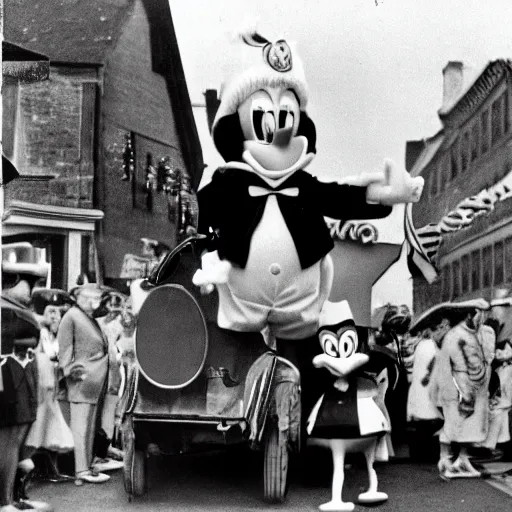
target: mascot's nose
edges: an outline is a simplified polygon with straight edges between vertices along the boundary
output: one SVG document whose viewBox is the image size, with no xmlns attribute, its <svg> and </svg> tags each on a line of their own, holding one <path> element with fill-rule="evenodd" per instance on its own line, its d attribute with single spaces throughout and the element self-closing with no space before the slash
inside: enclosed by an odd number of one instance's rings
<svg viewBox="0 0 512 512">
<path fill-rule="evenodd" d="M 292 138 L 293 133 L 293 127 L 289 127 L 287 128 L 277 129 L 274 134 L 272 145 L 280 147 L 287 147 L 290 142 Z"/>
</svg>

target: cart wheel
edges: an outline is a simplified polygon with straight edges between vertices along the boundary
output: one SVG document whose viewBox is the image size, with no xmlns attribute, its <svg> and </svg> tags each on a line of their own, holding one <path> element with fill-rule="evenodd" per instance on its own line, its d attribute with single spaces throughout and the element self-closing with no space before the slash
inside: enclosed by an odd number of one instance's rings
<svg viewBox="0 0 512 512">
<path fill-rule="evenodd" d="M 279 444 L 279 432 L 276 420 L 269 420 L 267 431 L 265 438 L 264 461 L 264 499 L 273 503 L 281 503 L 285 501 L 286 496 L 288 489 L 287 481 L 288 469 L 288 460 L 289 456 L 286 444 Z"/>
<path fill-rule="evenodd" d="M 124 469 L 123 474 L 125 491 L 127 492 L 130 501 L 133 496 L 141 496 L 146 493 L 147 485 L 147 461 L 145 451 L 135 447 L 135 437 L 132 430 L 130 435 L 125 437 L 125 442 L 124 449 L 125 453 L 124 460 Z"/>
<path fill-rule="evenodd" d="M 144 451 L 139 449 L 135 449 L 134 452 L 132 467 L 132 488 L 134 496 L 141 496 L 146 493 L 147 487 L 147 460 L 146 455 Z"/>
</svg>

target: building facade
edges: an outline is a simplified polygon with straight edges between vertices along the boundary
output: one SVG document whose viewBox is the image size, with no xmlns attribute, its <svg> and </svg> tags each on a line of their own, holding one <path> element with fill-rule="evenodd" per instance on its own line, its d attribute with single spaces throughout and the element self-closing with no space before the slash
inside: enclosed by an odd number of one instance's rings
<svg viewBox="0 0 512 512">
<path fill-rule="evenodd" d="M 459 62 L 450 62 L 443 71 L 444 76 L 443 104 L 438 113 L 443 127 L 437 134 L 423 141 L 413 141 L 407 144 L 406 162 L 412 175 L 422 175 L 425 179 L 425 188 L 421 201 L 412 209 L 415 228 L 429 224 L 436 225 L 448 214 L 458 222 L 458 229 L 442 233 L 442 241 L 435 262 L 439 273 L 438 278 L 431 285 L 420 279 L 414 279 L 414 309 L 416 314 L 441 301 L 467 299 L 477 297 L 491 298 L 495 290 L 512 284 L 512 199 L 509 195 L 497 196 L 490 193 L 501 183 L 508 182 L 512 168 L 512 73 L 512 61 L 499 59 L 491 62 L 467 84 L 464 79 L 464 65 Z M 463 201 L 476 196 L 484 199 L 485 213 L 464 218 L 455 210 Z M 459 223 L 470 219 L 462 228 Z"/>
<path fill-rule="evenodd" d="M 164 0 L 78 0 L 70 3 L 57 0 L 42 2 L 12 2 L 5 6 L 4 28 L 6 37 L 27 48 L 48 55 L 51 64 L 49 80 L 28 86 L 13 84 L 3 89 L 4 120 L 3 133 L 5 154 L 16 164 L 21 176 L 9 189 L 6 199 L 3 242 L 28 240 L 46 249 L 52 265 L 52 286 L 70 288 L 81 274 L 90 279 L 108 283 L 119 279 L 126 254 L 140 252 L 142 237 L 160 240 L 173 247 L 182 232 L 181 220 L 185 194 L 176 191 L 176 175 L 184 192 L 191 193 L 198 187 L 203 168 L 202 156 L 168 2 Z"/>
</svg>

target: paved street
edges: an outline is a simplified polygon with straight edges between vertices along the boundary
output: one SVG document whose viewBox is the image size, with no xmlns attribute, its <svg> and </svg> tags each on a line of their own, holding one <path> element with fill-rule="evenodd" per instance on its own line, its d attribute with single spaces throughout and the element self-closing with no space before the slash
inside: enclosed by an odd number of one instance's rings
<svg viewBox="0 0 512 512">
<path fill-rule="evenodd" d="M 262 467 L 261 454 L 238 448 L 231 452 L 223 451 L 209 454 L 151 459 L 149 467 L 149 490 L 147 495 L 129 502 L 123 488 L 122 471 L 111 473 L 113 479 L 105 485 L 87 485 L 77 488 L 73 483 L 55 484 L 34 484 L 30 490 L 31 498 L 47 500 L 54 505 L 56 512 L 85 512 L 93 511 L 126 512 L 143 510 L 156 511 L 269 511 L 316 511 L 319 504 L 328 501 L 330 493 L 330 458 L 328 453 L 321 453 L 311 457 L 311 464 L 307 475 L 292 474 L 288 499 L 284 505 L 271 505 L 262 501 Z M 462 480 L 447 482 L 440 480 L 433 465 L 413 465 L 404 460 L 382 464 L 377 467 L 382 489 L 390 495 L 390 501 L 374 509 L 379 512 L 510 512 L 512 508 L 512 497 L 482 480 Z M 366 484 L 366 473 L 356 460 L 346 474 L 345 499 L 356 499 L 357 495 Z M 364 511 L 368 507 L 356 506 L 356 512 Z"/>
</svg>

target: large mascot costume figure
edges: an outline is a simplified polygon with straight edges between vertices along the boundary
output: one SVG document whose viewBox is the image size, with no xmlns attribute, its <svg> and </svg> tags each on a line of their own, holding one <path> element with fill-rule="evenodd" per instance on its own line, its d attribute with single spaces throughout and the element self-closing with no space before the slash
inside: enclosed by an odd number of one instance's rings
<svg viewBox="0 0 512 512">
<path fill-rule="evenodd" d="M 225 83 L 221 92 L 221 101 L 212 128 L 214 143 L 227 164 L 214 173 L 211 182 L 199 191 L 199 232 L 209 237 L 210 242 L 202 259 L 202 268 L 194 277 L 194 284 L 206 287 L 217 286 L 219 295 L 218 326 L 224 329 L 241 332 L 258 332 L 266 330 L 275 338 L 278 352 L 292 361 L 302 370 L 303 406 L 310 402 L 306 385 L 308 368 L 316 375 L 311 361 L 319 350 L 316 333 L 320 311 L 331 290 L 332 264 L 329 254 L 334 245 L 323 217 L 348 220 L 386 217 L 390 212 L 392 204 L 417 201 L 421 194 L 424 179 L 411 177 L 389 165 L 386 172 L 363 175 L 355 185 L 322 182 L 304 170 L 316 154 L 316 136 L 314 123 L 306 113 L 308 90 L 301 62 L 294 45 L 282 39 L 272 43 L 253 31 L 242 36 L 246 57 L 237 73 Z"/>
</svg>

